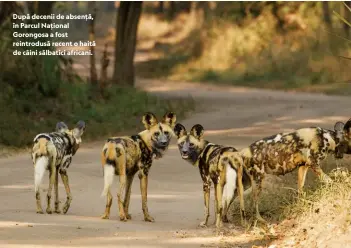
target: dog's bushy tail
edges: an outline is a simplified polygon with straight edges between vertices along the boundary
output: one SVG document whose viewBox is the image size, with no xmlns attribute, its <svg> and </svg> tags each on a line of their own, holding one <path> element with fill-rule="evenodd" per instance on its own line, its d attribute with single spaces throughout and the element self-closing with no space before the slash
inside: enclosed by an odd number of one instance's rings
<svg viewBox="0 0 351 248">
<path fill-rule="evenodd" d="M 119 146 L 119 145 L 112 142 L 108 142 L 105 146 L 105 148 L 102 153 L 102 160 L 104 176 L 104 188 L 102 192 L 101 196 L 106 196 L 109 191 L 111 186 L 113 183 L 114 177 L 116 172 L 116 168 L 119 164 L 120 163 L 125 163 L 125 154 L 124 149 Z"/>
</svg>

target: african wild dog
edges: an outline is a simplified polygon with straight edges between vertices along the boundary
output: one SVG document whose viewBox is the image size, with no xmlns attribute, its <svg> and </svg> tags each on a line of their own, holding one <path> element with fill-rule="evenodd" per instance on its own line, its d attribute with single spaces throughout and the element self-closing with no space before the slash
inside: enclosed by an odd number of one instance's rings
<svg viewBox="0 0 351 248">
<path fill-rule="evenodd" d="M 81 137 L 85 129 L 85 121 L 79 121 L 74 129 L 69 130 L 66 124 L 62 122 L 57 123 L 56 128 L 56 132 L 38 134 L 34 139 L 34 144 L 31 153 L 35 171 L 34 175 L 36 199 L 37 209 L 37 213 L 43 213 L 40 196 L 40 187 L 45 171 L 49 170 L 50 175 L 49 180 L 49 186 L 47 194 L 47 207 L 46 211 L 49 215 L 52 213 L 51 206 L 51 194 L 53 185 L 55 184 L 55 212 L 60 213 L 59 207 L 58 188 L 58 174 L 59 172 L 66 190 L 67 200 L 63 208 L 63 212 L 66 214 L 70 206 L 72 200 L 72 196 L 70 190 L 67 170 L 71 162 L 81 143 Z"/>
<path fill-rule="evenodd" d="M 266 222 L 260 215 L 258 207 L 258 198 L 261 191 L 263 178 L 265 174 L 282 175 L 293 171 L 298 167 L 298 190 L 301 194 L 305 181 L 305 179 L 308 168 L 311 168 L 321 180 L 329 182 L 332 180 L 321 170 L 320 165 L 321 161 L 325 159 L 328 154 L 332 154 L 337 158 L 342 158 L 344 153 L 351 147 L 351 118 L 345 125 L 341 122 L 337 122 L 334 127 L 334 131 L 323 129 L 319 127 L 304 128 L 288 133 L 282 133 L 256 141 L 247 148 L 242 149 L 240 152 L 243 157 L 245 169 L 251 180 L 252 190 L 256 214 L 256 219 L 262 222 Z"/>
<path fill-rule="evenodd" d="M 105 212 L 102 218 L 107 220 L 110 214 L 110 210 L 112 203 L 112 197 L 110 190 L 115 175 L 119 175 L 120 179 L 120 185 L 117 196 L 119 211 L 119 216 L 121 221 L 126 221 L 132 217 L 128 212 L 130 200 L 131 188 L 135 173 L 139 172 L 140 185 L 142 200 L 142 208 L 145 221 L 153 222 L 154 218 L 149 215 L 147 204 L 147 196 L 148 176 L 151 165 L 152 167 L 153 158 L 160 159 L 168 148 L 169 143 L 173 135 L 173 130 L 176 120 L 176 115 L 171 112 L 164 115 L 163 119 L 160 123 L 152 113 L 147 113 L 143 116 L 142 121 L 146 129 L 138 134 L 128 137 L 113 137 L 108 139 L 103 148 L 101 156 L 104 175 L 104 187 L 102 195 L 107 195 L 107 202 Z M 124 199 L 122 198 L 124 192 Z"/>
<path fill-rule="evenodd" d="M 204 131 L 203 127 L 199 124 L 194 125 L 190 131 L 190 133 L 187 132 L 184 126 L 178 123 L 175 127 L 174 131 L 178 139 L 178 148 L 183 159 L 198 167 L 203 181 L 203 187 L 205 210 L 205 220 L 199 224 L 202 226 L 207 226 L 209 215 L 209 204 L 211 180 L 214 184 L 215 191 L 216 213 L 216 226 L 217 228 L 222 226 L 222 222 L 228 222 L 227 213 L 229 207 L 235 197 L 235 193 L 239 194 L 242 224 L 244 220 L 244 214 L 243 187 L 248 188 L 249 178 L 243 172 L 243 161 L 240 155 L 235 148 L 212 144 L 203 138 Z"/>
</svg>

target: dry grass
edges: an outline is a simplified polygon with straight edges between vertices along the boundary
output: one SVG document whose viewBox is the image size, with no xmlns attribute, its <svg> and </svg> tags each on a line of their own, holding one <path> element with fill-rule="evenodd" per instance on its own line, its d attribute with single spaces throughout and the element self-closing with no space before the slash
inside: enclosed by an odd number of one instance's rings
<svg viewBox="0 0 351 248">
<path fill-rule="evenodd" d="M 321 247 L 322 243 L 326 247 L 333 247 L 326 244 L 346 244 L 346 240 L 341 240 L 350 233 L 351 215 L 351 174 L 347 168 L 339 168 L 334 170 L 329 174 L 333 179 L 333 183 L 326 185 L 319 185 L 315 191 L 311 192 L 304 197 L 299 199 L 293 204 L 286 208 L 286 215 L 290 217 L 280 224 L 277 229 L 280 233 L 286 234 L 281 239 L 275 242 L 279 247 L 291 245 L 289 247 Z"/>
<path fill-rule="evenodd" d="M 274 239 L 270 247 L 342 247 L 339 245 L 350 242 L 351 226 L 351 185 L 350 158 L 346 157 L 341 163 L 339 168 L 335 168 L 335 161 L 332 159 L 328 159 L 323 167 L 333 180 L 333 183 L 326 185 L 319 182 L 315 176 L 308 175 L 305 190 L 306 194 L 302 197 L 297 197 L 296 186 L 297 174 L 293 173 L 283 177 L 268 177 L 265 181 L 264 188 L 260 200 L 260 209 L 261 213 L 271 224 L 269 230 L 257 229 L 253 229 L 252 233 L 264 240 Z M 248 219 L 252 220 L 253 214 L 251 194 L 245 197 L 245 202 Z M 231 212 L 235 225 L 239 225 L 240 219 L 238 204 L 234 204 Z"/>
<path fill-rule="evenodd" d="M 246 21 L 244 25 L 238 25 L 231 21 L 220 19 L 214 19 L 210 22 L 202 22 L 201 13 L 190 15 L 183 15 L 173 23 L 169 24 L 164 21 L 146 16 L 141 20 L 139 29 L 141 37 L 148 36 L 149 49 L 163 53 L 162 57 L 148 63 L 143 63 L 138 72 L 140 76 L 149 78 L 160 77 L 176 80 L 198 81 L 225 84 L 241 85 L 255 87 L 289 89 L 302 89 L 308 91 L 321 91 L 333 94 L 347 91 L 350 92 L 349 75 L 349 61 L 337 55 L 350 56 L 351 50 L 345 41 L 328 33 L 322 23 L 320 13 L 307 10 L 301 15 L 306 29 L 301 28 L 292 23 L 287 34 L 279 34 L 273 27 L 276 21 L 268 9 L 258 18 Z M 160 65 L 167 68 L 163 73 L 153 69 Z M 335 25 L 335 33 L 341 34 L 340 26 Z M 140 38 L 139 44 L 143 43 L 146 39 Z M 159 24 L 161 31 L 152 31 L 157 29 Z"/>
</svg>

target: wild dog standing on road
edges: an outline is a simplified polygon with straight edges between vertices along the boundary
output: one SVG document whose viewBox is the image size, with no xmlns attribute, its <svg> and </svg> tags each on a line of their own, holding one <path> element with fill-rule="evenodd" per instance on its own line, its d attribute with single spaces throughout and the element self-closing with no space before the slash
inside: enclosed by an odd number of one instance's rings
<svg viewBox="0 0 351 248">
<path fill-rule="evenodd" d="M 334 154 L 335 158 L 342 158 L 344 153 L 346 153 L 351 146 L 351 118 L 345 125 L 341 122 L 337 122 L 334 127 L 334 131 L 323 129 L 319 127 L 303 128 L 290 133 L 282 133 L 256 141 L 247 148 L 242 149 L 240 152 L 244 158 L 245 169 L 250 177 L 256 212 L 256 219 L 262 222 L 266 222 L 260 215 L 258 207 L 258 198 L 262 188 L 262 182 L 266 173 L 276 175 L 283 175 L 293 171 L 298 167 L 298 189 L 301 194 L 305 181 L 306 173 L 310 167 L 322 181 L 331 181 L 331 179 L 324 173 L 320 167 L 321 161 L 325 159 L 328 154 Z"/>
<path fill-rule="evenodd" d="M 59 172 L 66 190 L 67 200 L 63 208 L 63 212 L 67 213 L 72 200 L 72 196 L 70 190 L 68 176 L 66 171 L 71 163 L 73 157 L 79 148 L 81 141 L 81 137 L 85 129 L 85 121 L 79 121 L 74 129 L 69 130 L 66 124 L 62 122 L 57 123 L 56 128 L 56 132 L 38 134 L 34 139 L 34 145 L 31 153 L 35 171 L 34 175 L 37 209 L 37 213 L 43 213 L 40 196 L 40 185 L 44 176 L 45 170 L 49 170 L 50 174 L 49 183 L 49 187 L 47 195 L 47 207 L 46 211 L 48 214 L 52 214 L 51 205 L 51 194 L 53 185 L 55 184 L 55 212 L 60 213 L 59 207 L 58 188 L 58 174 Z"/>
<path fill-rule="evenodd" d="M 244 179 L 244 186 L 248 187 L 248 177 L 244 174 L 243 176 L 243 161 L 240 155 L 235 148 L 212 144 L 203 139 L 204 130 L 202 126 L 198 124 L 193 126 L 189 134 L 187 132 L 184 126 L 178 123 L 175 127 L 174 131 L 178 139 L 178 148 L 183 159 L 198 167 L 203 181 L 203 188 L 205 208 L 205 220 L 199 224 L 202 226 L 207 226 L 209 215 L 209 209 L 210 191 L 211 179 L 214 184 L 215 191 L 216 213 L 216 226 L 217 228 L 222 226 L 222 221 L 228 222 L 227 213 L 229 207 L 235 197 L 236 189 L 238 193 L 240 201 L 241 216 L 242 224 L 244 219 L 243 183 L 242 179 Z"/>
<path fill-rule="evenodd" d="M 119 214 L 120 220 L 125 221 L 132 216 L 128 213 L 132 183 L 135 174 L 139 171 L 140 186 L 142 198 L 142 208 L 145 221 L 153 222 L 155 220 L 149 214 L 147 204 L 147 196 L 148 176 L 151 165 L 152 167 L 153 158 L 161 158 L 168 147 L 173 134 L 173 130 L 176 120 L 176 115 L 171 112 L 165 114 L 162 121 L 158 122 L 154 114 L 148 113 L 143 116 L 142 121 L 146 130 L 130 137 L 117 137 L 109 138 L 103 148 L 101 157 L 104 174 L 104 189 L 102 195 L 107 195 L 107 202 L 105 212 L 102 218 L 107 220 L 110 214 L 110 210 L 112 203 L 112 197 L 110 190 L 115 175 L 119 175 L 120 179 L 120 186 L 117 195 L 119 210 Z M 124 193 L 124 199 L 122 198 Z"/>
</svg>

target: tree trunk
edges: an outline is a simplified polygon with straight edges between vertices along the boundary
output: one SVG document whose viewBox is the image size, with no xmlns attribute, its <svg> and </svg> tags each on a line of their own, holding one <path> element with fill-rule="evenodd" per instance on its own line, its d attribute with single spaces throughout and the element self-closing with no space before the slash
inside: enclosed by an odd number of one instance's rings
<svg viewBox="0 0 351 248">
<path fill-rule="evenodd" d="M 115 2 L 113 1 L 107 1 L 105 2 L 104 3 L 104 9 L 106 12 L 110 12 L 114 11 L 115 7 Z"/>
<path fill-rule="evenodd" d="M 328 28 L 330 29 L 332 28 L 332 24 L 329 8 L 328 2 L 324 1 L 322 2 L 323 18 L 325 23 Z"/>
<path fill-rule="evenodd" d="M 121 85 L 125 85 L 134 86 L 134 56 L 136 47 L 137 35 L 137 30 L 142 8 L 142 2 L 130 2 L 124 1 L 120 3 L 120 5 L 116 20 L 116 30 L 115 53 L 115 63 L 114 70 L 113 79 L 117 84 Z"/>
<path fill-rule="evenodd" d="M 351 11 L 348 9 L 351 8 L 351 2 L 349 1 L 348 1 L 343 3 L 345 4 L 344 7 L 344 16 L 345 20 L 347 20 L 350 24 L 351 20 Z M 350 30 L 351 28 L 347 23 L 343 22 L 343 27 L 346 39 L 347 38 L 351 37 L 350 36 Z M 345 6 L 346 5 L 348 6 Z"/>
<path fill-rule="evenodd" d="M 13 22 L 12 19 L 12 14 L 14 13 L 21 14 L 18 12 L 21 12 L 21 9 L 17 2 L 13 2 L 8 1 L 4 2 L 0 2 L 0 24 L 2 24 L 6 21 L 9 21 Z"/>
<path fill-rule="evenodd" d="M 162 1 L 157 2 L 159 3 L 157 7 L 157 12 L 158 14 L 162 14 L 164 11 L 164 2 Z"/>
<path fill-rule="evenodd" d="M 99 86 L 101 95 L 103 95 L 104 91 L 107 81 L 107 69 L 109 65 L 110 59 L 109 61 L 108 50 L 108 46 L 106 42 L 105 44 L 103 54 L 101 58 L 101 69 L 100 73 Z"/>
<path fill-rule="evenodd" d="M 96 2 L 90 1 L 92 2 L 88 2 L 88 8 L 90 12 L 91 10 L 92 16 L 92 20 L 89 20 L 89 41 L 91 42 L 95 41 L 95 28 L 96 8 Z M 97 73 L 95 59 L 95 47 L 93 46 L 90 47 L 92 54 L 90 57 L 90 83 L 95 86 L 96 86 L 98 81 L 97 77 Z"/>
<path fill-rule="evenodd" d="M 192 2 L 188 1 L 180 1 L 178 4 L 178 9 L 181 11 L 183 11 L 187 13 L 190 13 L 191 9 Z M 209 2 L 205 2 L 208 4 L 209 4 Z"/>
<path fill-rule="evenodd" d="M 275 18 L 277 22 L 276 24 L 276 28 L 279 32 L 283 32 L 284 30 L 284 22 L 279 13 L 279 4 L 276 2 L 272 2 L 271 4 L 273 5 L 272 9 L 272 13 Z"/>
<path fill-rule="evenodd" d="M 177 9 L 177 5 L 175 1 L 170 1 L 169 4 L 168 17 L 169 19 L 173 19 L 176 15 Z"/>
</svg>

